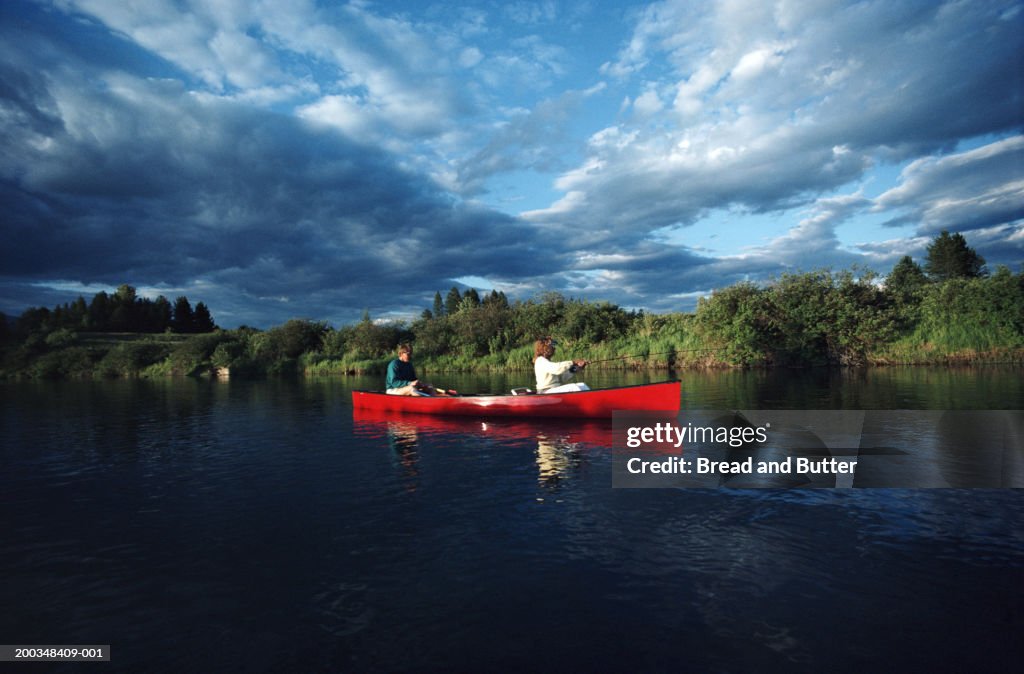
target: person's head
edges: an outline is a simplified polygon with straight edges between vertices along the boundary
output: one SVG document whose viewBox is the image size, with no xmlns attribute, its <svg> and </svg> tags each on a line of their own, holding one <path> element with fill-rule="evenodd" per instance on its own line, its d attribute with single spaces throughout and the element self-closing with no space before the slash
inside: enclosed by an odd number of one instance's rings
<svg viewBox="0 0 1024 674">
<path fill-rule="evenodd" d="M 404 343 L 399 345 L 397 350 L 399 361 L 407 362 L 411 359 L 412 355 L 412 347 L 409 343 Z"/>
<path fill-rule="evenodd" d="M 540 357 L 550 358 L 554 355 L 557 342 L 550 337 L 544 337 L 535 341 L 535 355 L 534 360 Z"/>
</svg>

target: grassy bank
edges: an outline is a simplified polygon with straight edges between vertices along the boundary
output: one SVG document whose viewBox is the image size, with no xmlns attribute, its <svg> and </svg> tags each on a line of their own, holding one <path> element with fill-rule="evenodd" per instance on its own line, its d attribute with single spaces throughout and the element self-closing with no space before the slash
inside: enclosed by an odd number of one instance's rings
<svg viewBox="0 0 1024 674">
<path fill-rule="evenodd" d="M 496 292 L 482 300 L 467 294 L 449 310 L 425 311 L 420 319 L 407 323 L 375 323 L 368 315 L 357 324 L 334 328 L 322 322 L 296 319 L 268 330 L 245 328 L 196 334 L 156 334 L 77 332 L 65 326 L 38 321 L 3 331 L 0 376 L 37 378 L 203 376 L 230 371 L 231 376 L 382 374 L 398 343 L 414 342 L 416 363 L 421 372 L 514 372 L 531 370 L 534 338 L 551 334 L 560 341 L 556 358 L 586 358 L 594 369 L 657 369 L 901 365 L 1024 364 L 1024 276 L 1001 267 L 992 277 L 950 280 L 899 287 L 880 284 L 872 275 L 823 271 L 785 276 L 766 286 L 742 283 L 719 290 L 701 300 L 695 313 L 658 315 L 627 311 L 613 305 L 568 299 L 554 293 L 513 305 Z"/>
<path fill-rule="evenodd" d="M 383 375 L 390 355 L 347 354 L 335 358 L 316 350 L 290 356 L 262 354 L 252 346 L 251 335 L 234 331 L 222 331 L 201 335 L 176 336 L 128 335 L 78 338 L 31 353 L 24 351 L 6 354 L 0 378 L 78 378 L 216 376 L 219 371 L 236 376 L 313 375 Z M 713 346 L 694 334 L 635 336 L 596 344 L 564 342 L 555 358 L 589 358 L 591 370 L 660 370 L 772 366 L 768 358 L 753 364 L 738 364 L 729 358 L 736 346 Z M 867 353 L 865 364 L 874 366 L 905 365 L 1024 364 L 1024 344 L 996 344 L 988 335 L 944 329 L 933 333 L 922 329 Z M 415 358 L 420 372 L 526 372 L 532 369 L 533 346 L 523 345 L 502 354 L 469 355 L 465 354 L 429 355 Z"/>
</svg>

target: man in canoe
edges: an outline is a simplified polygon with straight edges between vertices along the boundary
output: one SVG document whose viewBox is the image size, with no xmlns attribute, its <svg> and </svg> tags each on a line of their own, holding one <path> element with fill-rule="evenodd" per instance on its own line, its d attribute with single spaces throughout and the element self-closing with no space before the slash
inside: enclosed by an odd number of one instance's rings
<svg viewBox="0 0 1024 674">
<path fill-rule="evenodd" d="M 576 372 L 582 369 L 587 365 L 587 361 L 582 359 L 554 362 L 550 360 L 554 355 L 557 342 L 548 336 L 535 341 L 535 352 L 534 363 L 537 393 L 561 393 L 591 390 L 585 383 L 570 383 Z"/>
<path fill-rule="evenodd" d="M 398 357 L 389 362 L 387 369 L 386 384 L 386 393 L 392 395 L 419 396 L 452 395 L 456 392 L 439 389 L 426 382 L 419 381 L 411 361 L 412 357 L 412 346 L 404 342 L 398 348 Z"/>
</svg>

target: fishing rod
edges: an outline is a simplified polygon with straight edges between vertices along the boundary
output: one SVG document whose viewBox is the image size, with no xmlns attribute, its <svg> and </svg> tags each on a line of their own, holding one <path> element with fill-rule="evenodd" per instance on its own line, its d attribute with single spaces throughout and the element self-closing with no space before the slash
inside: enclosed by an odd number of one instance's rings
<svg viewBox="0 0 1024 674">
<path fill-rule="evenodd" d="M 682 349 L 678 349 L 662 352 L 642 354 L 626 355 L 609 358 L 587 361 L 588 365 L 594 363 L 608 362 L 618 360 L 622 360 L 632 358 L 647 358 L 651 356 L 665 355 L 692 352 L 703 352 L 720 351 L 727 347 L 720 347 L 718 348 L 704 348 Z"/>
</svg>

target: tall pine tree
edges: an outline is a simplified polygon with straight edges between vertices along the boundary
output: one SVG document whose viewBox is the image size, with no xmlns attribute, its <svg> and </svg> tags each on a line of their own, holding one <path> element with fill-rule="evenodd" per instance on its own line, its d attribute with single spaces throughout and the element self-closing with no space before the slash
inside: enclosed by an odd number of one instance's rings
<svg viewBox="0 0 1024 674">
<path fill-rule="evenodd" d="M 448 315 L 455 315 L 458 311 L 460 307 L 462 298 L 461 294 L 457 287 L 453 286 L 448 293 L 445 302 L 445 310 Z"/>
<path fill-rule="evenodd" d="M 198 302 L 195 307 L 193 314 L 193 330 L 198 333 L 207 333 L 215 330 L 216 326 L 206 305 L 202 302 Z"/>
<path fill-rule="evenodd" d="M 950 235 L 948 231 L 943 230 L 939 236 L 928 246 L 925 271 L 930 279 L 934 281 L 943 281 L 953 278 L 977 278 L 986 275 L 985 264 L 985 259 L 967 245 L 965 238 L 959 233 Z"/>
<path fill-rule="evenodd" d="M 181 296 L 176 299 L 173 307 L 172 328 L 175 333 L 190 333 L 194 331 L 194 322 L 193 311 L 187 297 Z"/>
</svg>

